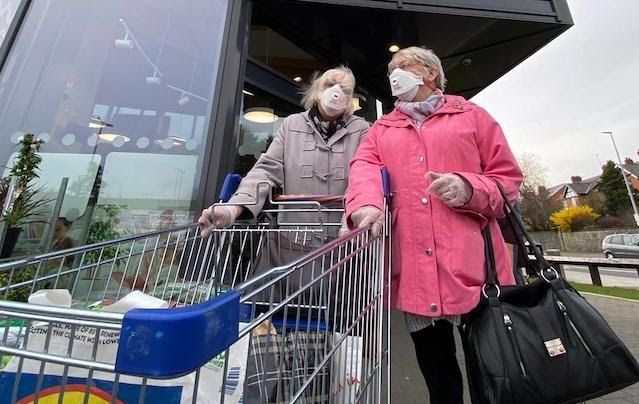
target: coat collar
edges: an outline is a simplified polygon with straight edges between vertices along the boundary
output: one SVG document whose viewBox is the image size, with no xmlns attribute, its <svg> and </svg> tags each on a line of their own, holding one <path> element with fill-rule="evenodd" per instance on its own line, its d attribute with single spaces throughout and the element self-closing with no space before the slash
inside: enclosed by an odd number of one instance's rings
<svg viewBox="0 0 639 404">
<path fill-rule="evenodd" d="M 460 96 L 449 95 L 445 95 L 446 100 L 443 106 L 428 117 L 427 120 L 436 115 L 449 114 L 456 114 L 471 111 L 476 105 Z M 395 109 L 388 114 L 381 117 L 376 123 L 386 126 L 399 127 L 404 127 L 412 125 L 409 117 L 397 109 Z"/>
<path fill-rule="evenodd" d="M 351 133 L 350 127 L 351 123 L 362 118 L 352 115 L 345 120 L 345 126 L 338 130 L 325 142 L 328 147 L 332 145 L 350 133 Z M 324 142 L 323 138 L 316 128 L 314 124 L 309 116 L 309 111 L 307 110 L 301 113 L 301 114 L 305 119 L 308 125 L 312 130 L 315 134 L 318 139 Z"/>
</svg>

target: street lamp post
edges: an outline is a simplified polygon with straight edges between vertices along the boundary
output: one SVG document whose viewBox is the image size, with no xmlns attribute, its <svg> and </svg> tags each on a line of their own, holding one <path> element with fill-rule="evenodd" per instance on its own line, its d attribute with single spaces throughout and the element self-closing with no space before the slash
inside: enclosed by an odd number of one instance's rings
<svg viewBox="0 0 639 404">
<path fill-rule="evenodd" d="M 633 216 L 637 226 L 639 227 L 639 214 L 636 203 L 633 197 L 631 188 L 626 176 L 623 170 L 623 163 L 620 157 L 612 131 L 602 131 L 602 134 L 609 134 L 611 138 L 619 163 L 622 175 L 633 210 Z"/>
</svg>

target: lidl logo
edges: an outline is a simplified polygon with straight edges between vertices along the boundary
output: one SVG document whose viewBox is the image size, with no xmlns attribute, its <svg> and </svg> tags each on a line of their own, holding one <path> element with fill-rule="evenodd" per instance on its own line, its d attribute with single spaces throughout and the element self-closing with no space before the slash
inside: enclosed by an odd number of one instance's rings
<svg viewBox="0 0 639 404">
<path fill-rule="evenodd" d="M 116 386 L 112 381 L 97 379 L 89 380 L 77 377 L 67 377 L 65 381 L 61 376 L 51 375 L 39 375 L 27 373 L 21 373 L 16 387 L 16 373 L 3 371 L 0 375 L 0 404 L 12 402 L 12 397 L 16 395 L 18 404 L 74 404 L 108 404 L 112 403 L 123 404 L 138 404 L 143 393 L 146 403 L 161 403 L 180 404 L 184 386 L 176 385 L 170 385 L 158 386 L 147 384 L 142 392 L 142 386 L 135 384 L 126 383 L 121 381 Z"/>
<path fill-rule="evenodd" d="M 61 403 L 68 404 L 84 403 L 93 404 L 109 404 L 111 403 L 124 404 L 121 400 L 115 399 L 108 393 L 96 387 L 89 387 L 82 385 L 67 385 L 63 388 L 60 386 L 48 388 L 43 390 L 36 396 L 35 394 L 17 401 L 17 404 L 33 404 L 37 402 L 39 404 L 57 404 Z"/>
</svg>

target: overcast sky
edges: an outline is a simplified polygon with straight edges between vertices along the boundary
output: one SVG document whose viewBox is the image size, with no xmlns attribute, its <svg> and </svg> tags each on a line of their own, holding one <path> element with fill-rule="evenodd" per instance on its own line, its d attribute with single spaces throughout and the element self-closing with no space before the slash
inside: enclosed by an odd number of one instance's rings
<svg viewBox="0 0 639 404">
<path fill-rule="evenodd" d="M 600 173 L 597 153 L 602 162 L 616 159 L 610 136 L 600 134 L 605 130 L 613 131 L 621 157 L 630 157 L 638 161 L 639 137 L 639 24 L 636 19 L 639 15 L 639 0 L 568 0 L 575 25 L 472 99 L 487 109 L 501 125 L 515 154 L 520 155 L 524 152 L 531 152 L 540 156 L 547 167 L 549 186 L 568 181 L 573 174 L 586 178 Z"/>
</svg>

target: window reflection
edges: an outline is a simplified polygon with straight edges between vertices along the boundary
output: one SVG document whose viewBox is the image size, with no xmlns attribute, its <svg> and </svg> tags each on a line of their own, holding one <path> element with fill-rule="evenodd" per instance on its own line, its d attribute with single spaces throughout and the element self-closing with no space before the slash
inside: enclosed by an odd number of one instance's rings
<svg viewBox="0 0 639 404">
<path fill-rule="evenodd" d="M 251 169 L 261 154 L 266 151 L 271 142 L 273 137 L 282 124 L 283 120 L 289 115 L 303 110 L 300 106 L 288 103 L 272 95 L 248 85 L 243 92 L 242 110 L 240 117 L 240 135 L 236 159 L 235 172 L 244 175 Z"/>
<path fill-rule="evenodd" d="M 19 4 L 20 0 L 4 0 L 0 2 L 0 45 L 2 44 L 14 17 Z"/>
<path fill-rule="evenodd" d="M 51 189 L 58 188 L 60 177 L 70 177 L 70 191 L 65 198 L 62 215 L 70 205 L 79 210 L 79 218 L 86 218 L 80 239 L 84 239 L 102 206 L 117 206 L 118 210 L 106 209 L 122 219 L 116 220 L 126 233 L 145 231 L 159 223 L 155 218 L 170 208 L 176 217 L 192 217 L 191 205 L 202 168 L 201 161 L 217 72 L 228 0 L 191 0 L 186 7 L 180 0 L 138 0 L 133 8 L 129 0 L 114 0 L 105 2 L 33 0 L 0 78 L 0 165 L 7 165 L 19 139 L 25 133 L 34 133 L 46 142 L 41 149 L 47 156 L 41 168 L 43 181 Z M 84 178 L 82 196 L 72 194 L 71 189 L 80 177 Z M 96 167 L 86 167 L 88 161 L 93 161 Z M 140 202 L 144 199 L 151 201 L 145 205 Z"/>
</svg>

